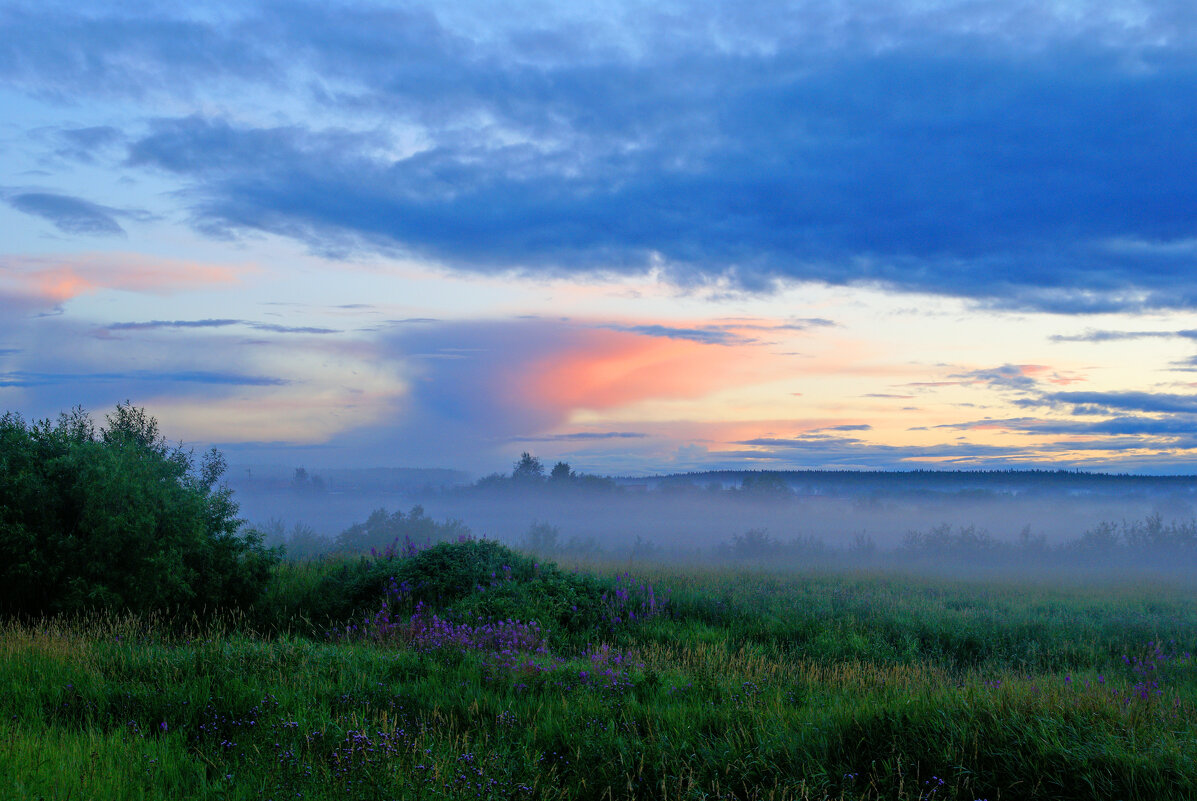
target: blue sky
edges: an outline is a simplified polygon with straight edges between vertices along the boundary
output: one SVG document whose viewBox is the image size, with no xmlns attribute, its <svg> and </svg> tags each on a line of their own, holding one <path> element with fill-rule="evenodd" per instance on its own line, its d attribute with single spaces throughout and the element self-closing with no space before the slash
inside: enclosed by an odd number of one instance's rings
<svg viewBox="0 0 1197 801">
<path fill-rule="evenodd" d="M 1156 472 L 1192 471 L 1197 287 L 1197 11 L 1188 3 L 970 2 L 598 3 L 575 9 L 556 4 L 380 3 L 0 3 L 0 402 L 32 418 L 81 404 L 100 413 L 125 398 L 148 407 L 176 437 L 220 445 L 237 461 L 504 468 L 525 447 L 599 473 L 741 467 L 1059 466 Z"/>
</svg>

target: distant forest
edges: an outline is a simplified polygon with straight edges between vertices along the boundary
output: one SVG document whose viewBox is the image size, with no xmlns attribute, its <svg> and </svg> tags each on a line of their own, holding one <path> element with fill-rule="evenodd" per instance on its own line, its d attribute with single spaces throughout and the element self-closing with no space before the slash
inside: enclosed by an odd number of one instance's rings
<svg viewBox="0 0 1197 801">
<path fill-rule="evenodd" d="M 1096 492 L 1158 490 L 1197 490 L 1197 475 L 1147 475 L 1096 473 L 1071 470 L 1019 469 L 995 470 L 921 470 L 906 471 L 811 470 L 759 471 L 728 470 L 681 473 L 643 479 L 616 479 L 619 483 L 642 482 L 663 486 L 720 484 L 725 487 L 784 486 L 796 491 L 817 490 L 856 493 L 866 490 L 901 490 L 957 491 L 963 489 L 980 489 L 1010 491 L 1051 490 L 1059 491 L 1072 490 Z"/>
<path fill-rule="evenodd" d="M 439 493 L 503 492 L 545 489 L 603 492 L 621 491 L 739 491 L 763 495 L 850 496 L 886 494 L 989 493 L 1028 495 L 1045 494 L 1197 494 L 1197 475 L 1145 475 L 1038 469 L 972 470 L 719 470 L 639 476 L 603 476 L 575 471 L 567 462 L 559 461 L 548 469 L 537 456 L 524 452 L 508 473 L 494 473 L 472 481 L 464 471 L 428 468 L 346 468 L 311 471 L 299 466 L 289 473 L 281 468 L 240 468 L 231 472 L 228 483 L 242 492 L 294 491 L 305 494 L 338 493 L 350 494 L 389 491 L 423 496 Z"/>
</svg>

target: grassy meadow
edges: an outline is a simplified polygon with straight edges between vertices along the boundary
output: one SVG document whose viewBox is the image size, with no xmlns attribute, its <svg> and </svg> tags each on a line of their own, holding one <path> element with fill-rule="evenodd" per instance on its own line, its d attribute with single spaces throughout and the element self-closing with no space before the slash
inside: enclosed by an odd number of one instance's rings
<svg viewBox="0 0 1197 801">
<path fill-rule="evenodd" d="M 266 597 L 245 613 L 178 620 L 168 615 L 57 617 L 4 623 L 0 635 L 0 797 L 15 799 L 508 799 L 1181 799 L 1197 797 L 1197 669 L 1191 659 L 1197 632 L 1191 587 L 1156 581 L 1086 583 L 931 578 L 883 572 L 640 567 L 632 575 L 605 564 L 562 569 L 483 540 L 277 566 Z"/>
</svg>

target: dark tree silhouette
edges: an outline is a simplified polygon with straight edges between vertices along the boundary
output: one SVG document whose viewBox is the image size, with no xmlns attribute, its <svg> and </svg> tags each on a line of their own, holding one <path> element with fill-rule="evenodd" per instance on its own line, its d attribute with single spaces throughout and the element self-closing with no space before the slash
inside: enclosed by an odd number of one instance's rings
<svg viewBox="0 0 1197 801">
<path fill-rule="evenodd" d="M 544 467 L 540 460 L 527 452 L 523 452 L 520 459 L 514 463 L 512 475 L 513 480 L 527 482 L 538 482 L 544 480 Z"/>
</svg>

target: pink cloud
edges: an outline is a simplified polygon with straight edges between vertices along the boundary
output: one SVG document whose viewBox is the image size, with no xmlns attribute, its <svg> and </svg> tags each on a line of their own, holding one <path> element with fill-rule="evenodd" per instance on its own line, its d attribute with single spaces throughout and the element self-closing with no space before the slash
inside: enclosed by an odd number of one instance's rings
<svg viewBox="0 0 1197 801">
<path fill-rule="evenodd" d="M 627 330 L 605 322 L 527 319 L 508 321 L 440 321 L 402 327 L 384 342 L 384 350 L 401 365 L 407 390 L 392 421 L 393 435 L 409 447 L 445 456 L 454 452 L 476 456 L 479 447 L 510 448 L 519 438 L 572 433 L 563 428 L 577 410 L 608 410 L 648 400 L 696 399 L 736 386 L 776 379 L 780 360 L 763 347 L 743 343 L 727 344 L 678 339 L 647 325 L 647 331 Z M 627 447 L 634 440 L 624 439 L 607 445 Z"/>
<path fill-rule="evenodd" d="M 91 253 L 59 257 L 41 256 L 6 257 L 0 260 L 0 294 L 21 304 L 38 307 L 55 306 L 81 295 L 108 289 L 163 295 L 185 290 L 236 283 L 241 273 L 254 268 L 244 266 L 234 267 L 184 260 L 156 257 L 133 253 Z"/>
<path fill-rule="evenodd" d="M 703 397 L 726 387 L 768 379 L 767 356 L 751 345 L 711 344 L 618 331 L 595 329 L 575 331 L 561 349 L 542 356 L 521 367 L 513 378 L 525 401 L 549 406 L 564 412 L 575 409 L 607 409 L 649 399 L 683 399 Z"/>
</svg>

